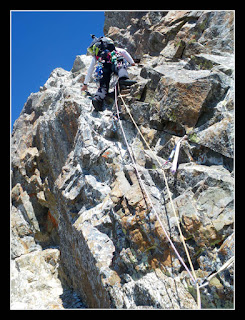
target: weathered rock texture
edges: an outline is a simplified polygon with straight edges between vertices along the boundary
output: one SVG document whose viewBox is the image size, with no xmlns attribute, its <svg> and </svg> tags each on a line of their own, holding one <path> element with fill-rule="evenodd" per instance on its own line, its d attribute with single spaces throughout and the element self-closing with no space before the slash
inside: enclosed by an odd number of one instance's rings
<svg viewBox="0 0 245 320">
<path fill-rule="evenodd" d="M 72 70 L 55 69 L 39 92 L 31 93 L 14 127 L 12 139 L 12 159 L 11 266 L 12 309 L 113 308 L 132 308 L 197 309 L 195 290 L 187 274 L 172 250 L 149 204 L 143 195 L 129 157 L 118 123 L 113 118 L 114 106 L 108 105 L 101 113 L 94 112 L 90 100 L 81 94 L 81 85 L 92 57 L 76 56 Z M 104 32 L 120 46 L 126 47 L 135 58 L 141 58 L 140 64 L 129 69 L 130 76 L 137 81 L 125 98 L 132 114 L 147 141 L 162 163 L 167 159 L 178 138 L 188 132 L 188 140 L 181 145 L 178 170 L 174 176 L 170 171 L 170 165 L 166 165 L 165 170 L 175 206 L 197 276 L 203 279 L 220 268 L 234 253 L 233 169 L 234 143 L 234 74 L 233 43 L 234 11 L 168 11 L 162 12 L 106 12 Z M 155 161 L 147 150 L 125 110 L 121 104 L 121 118 L 129 143 L 135 154 L 145 186 L 173 242 L 188 265 L 187 259 L 182 246 L 163 177 Z M 209 285 L 201 290 L 202 308 L 233 308 L 233 267 L 213 278 Z M 91 94 L 96 91 L 96 84 L 90 83 Z"/>
</svg>

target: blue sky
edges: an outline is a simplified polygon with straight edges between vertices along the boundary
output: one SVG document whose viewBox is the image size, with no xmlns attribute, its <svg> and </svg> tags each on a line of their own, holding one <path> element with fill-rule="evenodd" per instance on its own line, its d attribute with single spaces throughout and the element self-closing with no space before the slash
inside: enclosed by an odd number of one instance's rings
<svg viewBox="0 0 245 320">
<path fill-rule="evenodd" d="M 45 83 L 53 69 L 60 67 L 70 71 L 77 54 L 86 54 L 86 50 L 91 41 L 90 33 L 99 36 L 103 35 L 104 15 L 104 11 L 78 11 L 70 12 L 62 11 L 58 12 L 52 11 L 43 12 L 37 11 L 12 11 L 11 14 L 11 125 L 18 118 L 26 100 L 31 93 L 39 91 L 39 87 Z"/>
</svg>

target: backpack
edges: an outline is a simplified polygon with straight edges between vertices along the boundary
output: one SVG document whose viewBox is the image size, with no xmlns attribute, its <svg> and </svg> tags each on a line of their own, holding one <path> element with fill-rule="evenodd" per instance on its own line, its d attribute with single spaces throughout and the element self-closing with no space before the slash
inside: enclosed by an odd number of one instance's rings
<svg viewBox="0 0 245 320">
<path fill-rule="evenodd" d="M 97 60 L 100 58 L 107 60 L 111 55 L 107 53 L 109 53 L 113 52 L 115 50 L 115 46 L 113 40 L 107 37 L 103 36 L 99 38 L 96 38 L 93 34 L 92 36 L 93 40 L 88 49 L 88 52 L 95 56 Z"/>
</svg>

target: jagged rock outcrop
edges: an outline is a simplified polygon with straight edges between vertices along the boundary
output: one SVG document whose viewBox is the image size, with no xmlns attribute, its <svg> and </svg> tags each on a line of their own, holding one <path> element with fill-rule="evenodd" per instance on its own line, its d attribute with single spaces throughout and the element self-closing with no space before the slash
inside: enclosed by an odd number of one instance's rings
<svg viewBox="0 0 245 320">
<path fill-rule="evenodd" d="M 31 93 L 13 129 L 12 142 L 11 280 L 12 309 L 113 308 L 130 308 L 197 309 L 196 292 L 186 272 L 172 250 L 139 184 L 117 121 L 112 117 L 116 107 L 109 103 L 102 112 L 95 113 L 88 97 L 81 95 L 81 88 L 91 57 L 82 55 L 76 57 L 71 72 L 60 68 L 55 69 L 38 93 Z M 164 166 L 173 200 L 197 276 L 202 279 L 215 272 L 234 254 L 234 187 L 233 168 L 234 146 L 234 68 L 233 45 L 234 11 L 170 11 L 166 12 L 106 12 L 104 32 L 120 46 L 126 47 L 135 58 L 141 58 L 140 64 L 129 69 L 130 77 L 138 81 L 124 98 L 141 132 L 161 163 L 165 162 L 178 139 L 187 133 L 189 138 L 181 145 L 177 174 L 172 175 L 169 164 Z M 142 179 L 154 205 L 174 244 L 188 265 L 187 259 L 179 235 L 163 176 L 155 160 L 145 146 L 135 128 L 119 98 L 122 123 L 131 147 L 134 151 Z M 233 266 L 213 278 L 209 285 L 201 290 L 202 308 L 233 308 Z M 92 94 L 96 91 L 96 85 L 92 82 L 89 87 Z"/>
</svg>

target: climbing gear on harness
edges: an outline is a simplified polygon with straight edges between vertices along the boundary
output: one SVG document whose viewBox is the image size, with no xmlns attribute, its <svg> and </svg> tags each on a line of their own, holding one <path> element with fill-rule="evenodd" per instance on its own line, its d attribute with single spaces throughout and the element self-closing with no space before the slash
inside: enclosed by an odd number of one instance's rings
<svg viewBox="0 0 245 320">
<path fill-rule="evenodd" d="M 126 60 L 125 58 L 121 56 L 117 56 L 117 65 L 119 68 L 124 67 L 124 68 L 128 68 L 131 64 L 127 61 Z"/>
<path fill-rule="evenodd" d="M 103 75 L 103 66 L 100 62 L 96 67 L 94 73 L 94 81 L 97 82 L 101 79 L 102 79 Z"/>
<path fill-rule="evenodd" d="M 117 56 L 115 51 L 112 51 L 111 54 L 111 63 L 114 64 L 117 62 Z"/>
</svg>

